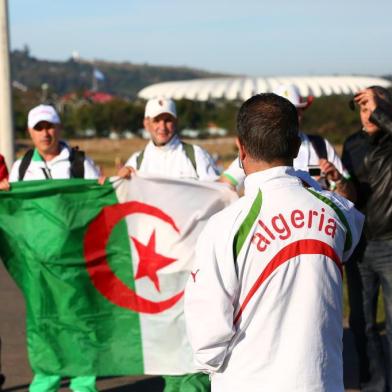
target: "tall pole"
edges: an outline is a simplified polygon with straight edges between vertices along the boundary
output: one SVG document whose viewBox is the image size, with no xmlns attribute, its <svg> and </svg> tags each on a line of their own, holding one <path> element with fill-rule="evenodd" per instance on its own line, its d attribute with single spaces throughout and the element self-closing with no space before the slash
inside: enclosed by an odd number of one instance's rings
<svg viewBox="0 0 392 392">
<path fill-rule="evenodd" d="M 4 156 L 9 169 L 14 160 L 14 135 L 12 111 L 12 93 L 11 86 L 9 41 L 8 18 L 8 7 L 7 0 L 0 0 L 0 153 L 4 155 Z"/>
<path fill-rule="evenodd" d="M 95 68 L 93 68 L 92 73 L 92 91 L 94 91 L 94 92 L 98 91 L 98 83 L 97 79 L 95 75 Z"/>
</svg>

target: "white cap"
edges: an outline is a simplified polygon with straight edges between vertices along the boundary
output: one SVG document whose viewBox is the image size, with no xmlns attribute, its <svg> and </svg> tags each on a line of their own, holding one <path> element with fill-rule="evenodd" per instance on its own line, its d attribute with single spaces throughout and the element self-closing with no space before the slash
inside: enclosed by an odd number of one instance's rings
<svg viewBox="0 0 392 392">
<path fill-rule="evenodd" d="M 59 115 L 53 107 L 49 105 L 38 105 L 29 111 L 28 116 L 28 128 L 33 128 L 41 121 L 46 121 L 53 124 L 59 124 L 61 123 Z"/>
<path fill-rule="evenodd" d="M 160 114 L 167 113 L 171 115 L 175 118 L 177 118 L 176 107 L 175 102 L 168 98 L 158 97 L 147 100 L 149 101 L 146 103 L 145 112 L 145 117 L 153 118 L 159 116 Z"/>
<path fill-rule="evenodd" d="M 291 84 L 282 84 L 284 85 L 280 85 L 272 92 L 287 99 L 297 108 L 305 108 L 307 107 L 311 104 L 308 100 L 303 102 L 298 88 L 295 85 Z"/>
</svg>

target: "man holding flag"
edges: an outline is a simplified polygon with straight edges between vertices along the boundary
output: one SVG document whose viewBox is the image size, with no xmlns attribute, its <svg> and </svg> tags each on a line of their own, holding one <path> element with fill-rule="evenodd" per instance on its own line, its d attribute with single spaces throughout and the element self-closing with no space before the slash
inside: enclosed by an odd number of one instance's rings
<svg viewBox="0 0 392 392">
<path fill-rule="evenodd" d="M 310 135 L 300 131 L 299 136 L 301 140 L 301 144 L 298 155 L 293 162 L 294 168 L 308 173 L 313 179 L 318 181 L 323 189 L 327 189 L 332 190 L 352 201 L 355 201 L 355 190 L 349 176 L 334 148 L 328 140 L 318 135 Z M 299 90 L 295 85 L 289 84 L 282 84 L 277 87 L 274 93 L 287 99 L 296 107 L 299 124 L 303 121 L 305 110 L 310 106 L 313 101 L 313 97 L 309 95 L 305 101 L 301 97 Z M 221 181 L 229 183 L 233 187 L 241 187 L 245 178 L 243 170 L 238 164 L 238 160 L 234 160 L 221 176 Z"/>
<path fill-rule="evenodd" d="M 214 161 L 210 155 L 203 149 L 196 145 L 192 145 L 181 141 L 177 133 L 177 114 L 175 104 L 173 100 L 165 98 L 152 98 L 147 103 L 145 109 L 144 127 L 149 132 L 151 139 L 144 150 L 137 152 L 130 157 L 123 168 L 119 169 L 118 176 L 129 178 L 136 171 L 142 173 L 172 177 L 177 178 L 190 178 L 197 179 L 201 181 L 214 181 L 218 179 L 218 171 Z"/>
<path fill-rule="evenodd" d="M 151 139 L 144 150 L 137 152 L 130 157 L 123 168 L 119 169 L 118 176 L 126 178 L 130 178 L 135 172 L 167 177 L 197 179 L 203 181 L 217 181 L 218 177 L 218 171 L 212 158 L 207 152 L 200 147 L 182 142 L 178 136 L 176 127 L 177 123 L 177 114 L 174 100 L 163 98 L 153 98 L 148 101 L 145 108 L 144 128 L 151 134 Z M 200 392 L 209 391 L 210 385 L 207 375 L 200 373 L 195 374 L 173 375 L 165 375 L 165 392 L 183 392 L 191 391 Z"/>
<path fill-rule="evenodd" d="M 30 110 L 28 117 L 28 132 L 34 144 L 34 149 L 29 150 L 24 156 L 13 164 L 9 178 L 9 182 L 29 180 L 77 178 L 96 179 L 99 177 L 99 172 L 92 161 L 76 148 L 70 148 L 65 142 L 60 140 L 61 130 L 61 123 L 59 115 L 53 107 L 49 105 L 40 105 Z M 4 190 L 9 189 L 9 183 L 3 181 L 1 189 Z"/>
<path fill-rule="evenodd" d="M 88 158 L 84 156 L 84 152 L 71 148 L 64 142 L 60 140 L 61 130 L 61 123 L 59 115 L 53 107 L 48 105 L 40 105 L 30 110 L 28 117 L 28 131 L 34 145 L 34 149 L 29 150 L 22 158 L 15 162 L 11 169 L 9 181 L 12 182 L 30 180 L 60 179 L 75 178 L 98 179 L 99 172 L 92 161 Z M 32 382 L 29 388 L 30 392 L 55 392 L 59 388 L 61 376 L 54 374 L 50 374 L 36 373 Z M 71 380 L 70 388 L 75 391 L 82 392 L 95 392 L 95 375 L 76 377 Z M 8 181 L 4 180 L 1 184 L 1 190 L 7 190 L 11 187 Z"/>
</svg>

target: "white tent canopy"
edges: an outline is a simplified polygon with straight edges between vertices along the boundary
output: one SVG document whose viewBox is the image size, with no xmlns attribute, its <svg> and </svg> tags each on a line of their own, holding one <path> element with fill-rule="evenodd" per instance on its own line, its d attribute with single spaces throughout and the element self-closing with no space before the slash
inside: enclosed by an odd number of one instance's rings
<svg viewBox="0 0 392 392">
<path fill-rule="evenodd" d="M 385 79 L 373 77 L 361 76 L 306 76 L 302 77 L 271 77 L 267 78 L 255 77 L 233 77 L 166 82 L 154 84 L 144 88 L 138 93 L 139 97 L 146 99 L 160 96 L 175 99 L 175 100 L 184 99 L 203 101 L 218 99 L 235 100 L 245 100 L 258 93 L 271 92 L 275 90 L 278 85 L 285 84 L 293 84 L 298 87 L 302 96 L 306 96 L 311 95 L 317 97 L 325 95 L 340 94 L 354 94 L 359 90 L 369 86 L 376 85 L 387 87 L 391 86 L 391 82 Z"/>
</svg>

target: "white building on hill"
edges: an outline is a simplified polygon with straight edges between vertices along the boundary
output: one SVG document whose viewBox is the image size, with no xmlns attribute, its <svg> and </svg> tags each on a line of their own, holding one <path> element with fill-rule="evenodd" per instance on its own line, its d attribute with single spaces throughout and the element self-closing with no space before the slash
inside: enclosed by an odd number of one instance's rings
<svg viewBox="0 0 392 392">
<path fill-rule="evenodd" d="M 245 100 L 258 93 L 269 92 L 273 91 L 281 84 L 293 84 L 298 87 L 302 96 L 310 96 L 319 97 L 325 95 L 342 94 L 353 95 L 359 90 L 366 87 L 374 85 L 378 85 L 386 88 L 391 86 L 391 82 L 385 79 L 367 76 L 319 76 L 287 77 L 270 77 L 266 78 L 258 77 L 233 77 L 166 82 L 154 84 L 144 88 L 137 94 L 141 98 L 148 99 L 159 96 L 175 99 L 175 100 L 184 99 L 203 101 L 220 99 L 233 100 Z"/>
</svg>

